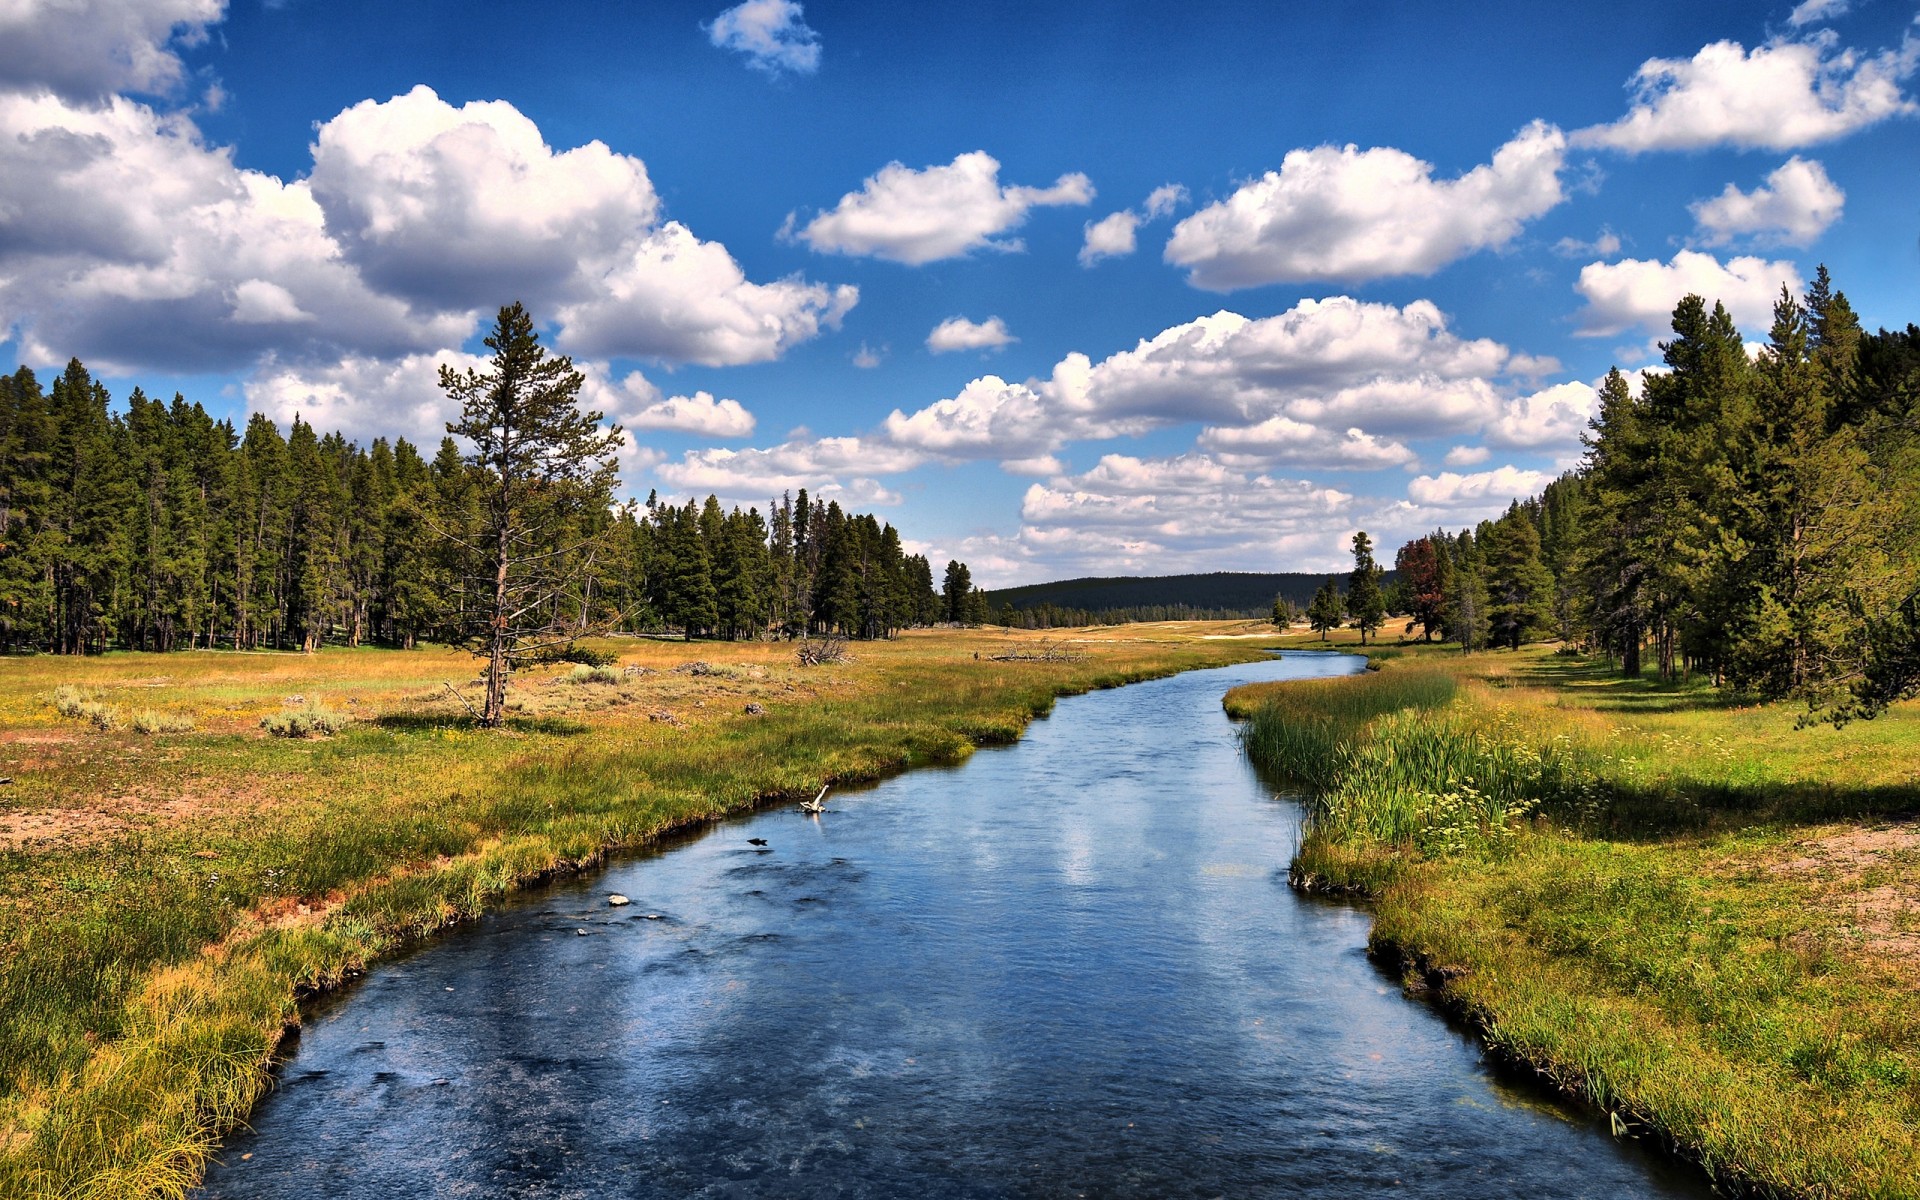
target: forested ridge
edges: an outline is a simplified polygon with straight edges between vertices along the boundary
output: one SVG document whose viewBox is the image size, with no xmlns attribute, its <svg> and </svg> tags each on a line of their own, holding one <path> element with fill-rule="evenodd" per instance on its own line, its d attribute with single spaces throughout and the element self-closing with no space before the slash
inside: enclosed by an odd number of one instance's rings
<svg viewBox="0 0 1920 1200">
<path fill-rule="evenodd" d="M 1193 619 L 1243 619 L 1268 617 L 1277 598 L 1304 608 L 1323 579 L 1312 573 L 1213 572 L 1166 576 L 1089 577 L 986 591 L 985 598 L 994 623 L 1030 628 Z"/>
<path fill-rule="evenodd" d="M 461 640 L 487 608 L 460 556 L 459 536 L 480 502 L 476 468 L 447 437 L 430 459 L 404 438 L 362 446 L 296 418 L 286 432 L 258 413 L 241 429 L 177 395 L 167 404 L 135 389 L 117 412 L 106 388 L 75 360 L 47 388 L 25 367 L 0 378 L 0 649 L 84 653 L 107 649 L 316 648 L 326 643 L 409 645 L 421 640 Z M 939 592 L 926 557 L 906 553 L 893 526 L 801 493 L 767 507 L 725 510 L 718 501 L 592 505 L 574 533 L 592 554 L 573 553 L 567 565 L 583 577 L 548 623 L 557 628 L 663 631 L 722 638 L 835 632 L 869 639 L 906 627 L 981 616 L 964 564 L 949 563 Z"/>
<path fill-rule="evenodd" d="M 1673 312 L 1673 340 L 1661 343 L 1666 371 L 1646 374 L 1637 393 L 1617 369 L 1606 376 L 1583 463 L 1495 520 L 1455 532 L 1438 531 L 1402 546 L 1390 606 L 1409 617 L 1407 629 L 1476 649 L 1554 637 L 1604 653 L 1629 674 L 1650 668 L 1665 679 L 1697 673 L 1760 698 L 1800 697 L 1866 716 L 1920 681 L 1920 615 L 1920 326 L 1867 333 L 1823 266 L 1803 297 L 1782 290 L 1766 345 L 1751 356 L 1724 307 L 1690 295 Z"/>
</svg>

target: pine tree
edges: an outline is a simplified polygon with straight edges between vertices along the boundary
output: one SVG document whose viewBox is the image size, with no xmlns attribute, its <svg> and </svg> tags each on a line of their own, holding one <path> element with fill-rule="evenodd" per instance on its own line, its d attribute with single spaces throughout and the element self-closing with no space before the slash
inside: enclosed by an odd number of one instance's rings
<svg viewBox="0 0 1920 1200">
<path fill-rule="evenodd" d="M 1522 643 L 1546 631 L 1551 625 L 1552 578 L 1541 559 L 1538 529 L 1524 508 L 1516 502 L 1500 520 L 1492 524 L 1482 546 L 1487 597 L 1487 619 L 1491 643 L 1517 650 Z"/>
<path fill-rule="evenodd" d="M 1324 643 L 1331 631 L 1340 627 L 1346 608 L 1346 604 L 1334 579 L 1329 577 L 1317 591 L 1307 611 L 1307 615 L 1311 629 L 1321 634 Z"/>
<path fill-rule="evenodd" d="M 1352 544 L 1355 566 L 1350 575 L 1346 600 L 1348 613 L 1361 633 L 1361 644 L 1365 644 L 1368 636 L 1379 629 L 1384 622 L 1386 611 L 1380 580 L 1381 572 L 1374 559 L 1371 539 L 1365 531 L 1358 531 L 1353 537 Z"/>
<path fill-rule="evenodd" d="M 613 453 L 621 441 L 618 427 L 602 428 L 600 413 L 580 410 L 577 396 L 585 380 L 567 357 L 548 357 L 523 306 L 516 303 L 502 308 L 485 344 L 493 353 L 487 374 L 441 367 L 440 385 L 461 407 L 461 419 L 447 428 L 474 447 L 465 460 L 475 471 L 480 520 L 455 534 L 479 603 L 464 632 L 469 645 L 486 659 L 487 692 L 481 722 L 491 728 L 503 721 L 508 673 L 516 660 L 577 635 L 578 626 L 564 630 L 556 619 L 555 604 L 569 598 L 602 539 L 582 535 L 579 519 L 583 512 L 606 513 L 615 476 Z"/>
</svg>

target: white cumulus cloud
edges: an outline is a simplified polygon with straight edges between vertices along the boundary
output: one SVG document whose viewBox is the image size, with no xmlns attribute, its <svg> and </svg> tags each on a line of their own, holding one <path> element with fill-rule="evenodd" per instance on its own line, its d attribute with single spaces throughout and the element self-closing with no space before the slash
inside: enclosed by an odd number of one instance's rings
<svg viewBox="0 0 1920 1200">
<path fill-rule="evenodd" d="M 1738 237 L 1747 236 L 1771 243 L 1804 246 L 1812 242 L 1841 217 L 1846 195 L 1828 176 L 1821 163 L 1794 156 L 1768 175 L 1763 184 L 1746 193 L 1730 182 L 1719 196 L 1696 202 L 1689 207 L 1706 245 L 1724 245 Z"/>
<path fill-rule="evenodd" d="M 1683 249 L 1668 262 L 1629 259 L 1613 263 L 1593 263 L 1582 268 L 1575 289 L 1586 300 L 1578 333 L 1583 336 L 1610 336 L 1636 327 L 1656 334 L 1668 328 L 1674 307 L 1688 294 L 1701 295 L 1708 303 L 1721 302 L 1742 329 L 1766 329 L 1770 323 L 1772 307 L 1783 285 L 1798 293 L 1802 280 L 1794 263 L 1749 256 L 1734 257 L 1723 263 L 1713 255 Z"/>
<path fill-rule="evenodd" d="M 1328 528 L 1350 511 L 1354 496 L 1313 483 L 1239 471 L 1206 454 L 1190 453 L 1166 459 L 1107 454 L 1090 471 L 1030 485 L 1022 501 L 1023 527 L 1014 545 L 1000 548 L 1011 569 L 1023 561 L 1042 561 L 1058 572 L 1127 570 L 1160 575 L 1189 569 L 1283 569 L 1324 551 Z"/>
<path fill-rule="evenodd" d="M 753 415 L 734 399 L 718 399 L 704 390 L 688 395 L 664 396 L 656 386 L 635 371 L 621 383 L 626 404 L 617 409 L 619 423 L 626 428 L 638 430 L 663 430 L 725 438 L 736 438 L 750 436 L 757 424 Z"/>
<path fill-rule="evenodd" d="M 284 427 L 297 415 L 324 432 L 340 431 L 363 444 L 379 436 L 402 436 L 420 446 L 429 457 L 446 433 L 446 424 L 459 418 L 459 409 L 438 386 L 438 367 L 444 363 L 457 371 L 489 369 L 486 359 L 454 350 L 381 359 L 352 354 L 326 365 L 300 365 L 268 360 L 243 385 L 249 410 L 267 415 Z"/>
<path fill-rule="evenodd" d="M 964 255 L 983 248 L 1007 251 L 1022 249 L 1021 241 L 1000 237 L 1021 225 L 1034 207 L 1090 204 L 1095 190 L 1084 174 L 1064 174 L 1049 188 L 1000 185 L 998 161 L 982 150 L 958 155 L 952 163 L 915 170 L 895 161 L 865 180 L 860 190 L 843 196 L 832 210 L 818 214 L 796 230 L 798 214 L 789 214 L 785 232 L 820 252 L 877 257 L 914 266 Z"/>
<path fill-rule="evenodd" d="M 934 354 L 977 349 L 996 349 L 1019 341 L 1009 331 L 1003 319 L 993 315 L 983 322 L 974 322 L 962 316 L 955 316 L 942 321 L 929 333 L 925 345 Z"/>
<path fill-rule="evenodd" d="M 897 503 L 900 498 L 877 483 L 874 477 L 907 471 L 925 462 L 925 456 L 910 449 L 856 437 L 798 438 L 767 448 L 708 448 L 686 452 L 680 460 L 661 463 L 655 471 L 661 479 L 685 492 L 702 495 L 711 493 L 742 502 L 753 502 L 805 487 L 816 495 L 875 503 Z"/>
<path fill-rule="evenodd" d="M 62 362 L 74 354 L 110 371 L 139 369 L 220 370 L 249 364 L 270 350 L 292 357 L 334 359 L 346 352 L 388 357 L 461 342 L 472 325 L 468 317 L 425 312 L 373 288 L 342 256 L 307 181 L 290 182 L 233 165 L 231 151 L 207 145 L 190 119 L 118 97 L 99 104 L 77 105 L 46 92 L 29 95 L 0 92 L 0 338 L 11 332 L 29 362 Z"/>
<path fill-rule="evenodd" d="M 1091 267 L 1103 259 L 1131 255 L 1136 250 L 1136 232 L 1141 219 L 1130 210 L 1121 210 L 1084 226 L 1084 242 L 1077 259 L 1082 267 Z"/>
<path fill-rule="evenodd" d="M 750 66 L 776 75 L 782 72 L 810 74 L 818 70 L 821 52 L 818 34 L 803 20 L 803 6 L 793 0 L 747 0 L 724 11 L 705 27 L 713 46 L 746 54 Z"/>
<path fill-rule="evenodd" d="M 1356 427 L 1337 433 L 1319 426 L 1278 415 L 1245 427 L 1207 427 L 1198 437 L 1198 446 L 1237 466 L 1267 466 L 1284 464 L 1335 469 L 1372 469 L 1406 465 L 1416 460 L 1415 452 L 1400 442 L 1376 437 Z"/>
<path fill-rule="evenodd" d="M 1423 300 L 1402 307 L 1335 297 L 1302 301 L 1286 313 L 1255 320 L 1227 310 L 1172 327 L 1098 362 L 1077 351 L 1056 362 L 1050 377 L 1013 383 L 993 375 L 976 378 L 957 394 L 909 414 L 896 410 L 884 423 L 889 439 L 945 457 L 1027 459 L 1054 452 L 1067 441 L 1125 436 L 1187 422 L 1204 422 L 1214 444 L 1273 461 L 1306 461 L 1304 426 L 1316 429 L 1311 443 L 1339 465 L 1378 465 L 1411 461 L 1394 437 L 1476 429 L 1499 412 L 1500 398 L 1490 380 L 1516 365 L 1533 364 L 1495 341 L 1459 338 L 1436 306 Z"/>
<path fill-rule="evenodd" d="M 1590 384 L 1571 380 L 1506 400 L 1486 431 L 1489 442 L 1505 448 L 1568 449 L 1576 447 L 1598 409 L 1598 391 Z M 1450 453 L 1448 465 L 1469 465 L 1455 461 Z"/>
<path fill-rule="evenodd" d="M 226 0 L 7 0 L 0 4 L 0 85 L 28 91 L 46 88 L 69 99 L 97 99 L 116 92 L 164 93 L 176 88 L 184 73 L 176 48 L 203 42 L 208 28 L 225 17 Z"/>
<path fill-rule="evenodd" d="M 483 311 L 509 297 L 522 299 L 539 315 L 557 315 L 559 346 L 576 353 L 731 365 L 767 361 L 833 327 L 857 301 L 857 288 L 810 283 L 796 277 L 764 284 L 751 282 L 722 244 L 700 240 L 680 221 L 660 221 L 660 202 L 643 163 L 596 142 L 558 153 L 546 144 L 537 126 L 506 101 L 474 102 L 455 108 L 423 85 L 400 97 L 356 104 L 319 127 L 311 185 L 345 257 L 380 289 L 431 310 Z"/>
<path fill-rule="evenodd" d="M 1915 112 L 1915 104 L 1903 94 L 1901 83 L 1916 67 L 1914 43 L 1870 56 L 1842 48 L 1830 34 L 1802 40 L 1774 40 L 1747 50 L 1737 42 L 1721 41 L 1705 46 L 1690 59 L 1648 59 L 1629 81 L 1635 99 L 1626 115 L 1614 123 L 1578 131 L 1573 137 L 1575 145 L 1608 147 L 1632 154 L 1656 150 L 1692 150 L 1715 146 L 1792 150 L 1836 139 L 1885 120 Z"/>
<path fill-rule="evenodd" d="M 1280 167 L 1180 221 L 1165 251 L 1165 261 L 1188 268 L 1188 282 L 1205 290 L 1224 291 L 1282 282 L 1361 281 L 1400 275 L 1427 275 L 1468 254 L 1505 245 L 1531 220 L 1559 204 L 1565 195 L 1560 176 L 1566 145 L 1565 135 L 1551 125 L 1535 121 L 1498 150 L 1490 161 L 1451 181 L 1434 178 L 1434 166 L 1396 148 L 1319 147 L 1288 152 Z"/>
<path fill-rule="evenodd" d="M 1418 504 L 1441 509 L 1472 509 L 1482 512 L 1502 510 L 1513 501 L 1534 495 L 1552 479 L 1551 475 L 1538 471 L 1503 466 L 1489 471 L 1465 474 L 1448 471 L 1435 476 L 1420 475 L 1408 483 L 1408 496 Z"/>
</svg>

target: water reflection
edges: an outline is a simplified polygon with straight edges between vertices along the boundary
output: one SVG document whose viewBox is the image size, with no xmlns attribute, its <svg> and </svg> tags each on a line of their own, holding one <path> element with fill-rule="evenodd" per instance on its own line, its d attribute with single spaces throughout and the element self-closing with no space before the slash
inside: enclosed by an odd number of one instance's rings
<svg viewBox="0 0 1920 1200">
<path fill-rule="evenodd" d="M 781 811 L 722 826 L 664 853 L 537 894 L 374 975 L 311 1019 L 279 1087 L 208 1179 L 206 1197 L 1145 1196 L 1704 1196 L 1690 1178 L 1617 1146 L 1585 1120 L 1490 1078 L 1471 1045 L 1393 987 L 1365 958 L 1366 917 L 1346 907 L 1300 901 L 1284 885 L 1299 815 L 1247 769 L 1218 701 L 1231 682 L 1352 670 L 1351 658 L 1296 656 L 1066 700 L 1020 744 L 839 798 L 820 821 Z"/>
</svg>

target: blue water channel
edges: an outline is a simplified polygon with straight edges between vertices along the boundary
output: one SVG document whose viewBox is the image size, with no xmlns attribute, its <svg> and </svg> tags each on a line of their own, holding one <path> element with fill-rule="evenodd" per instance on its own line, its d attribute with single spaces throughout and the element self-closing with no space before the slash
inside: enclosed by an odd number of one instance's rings
<svg viewBox="0 0 1920 1200">
<path fill-rule="evenodd" d="M 594 875 L 536 891 L 368 977 L 311 1013 L 274 1090 L 207 1177 L 205 1200 L 311 1197 L 1326 1197 L 1697 1197 L 1709 1193 L 1690 1173 L 1615 1141 L 1591 1118 L 1496 1076 L 1471 1042 L 1367 960 L 1365 912 L 1296 896 L 1285 881 L 1302 811 L 1249 768 L 1219 699 L 1238 682 L 1352 672 L 1357 658 L 1294 654 L 1066 699 L 1017 745 L 836 797 L 818 819 L 783 809 L 725 823 Z"/>
</svg>

